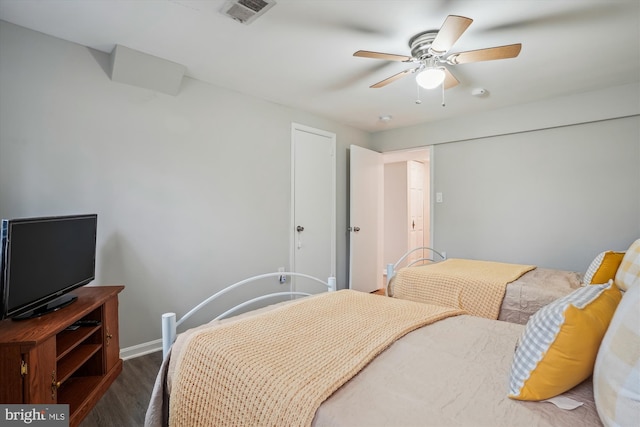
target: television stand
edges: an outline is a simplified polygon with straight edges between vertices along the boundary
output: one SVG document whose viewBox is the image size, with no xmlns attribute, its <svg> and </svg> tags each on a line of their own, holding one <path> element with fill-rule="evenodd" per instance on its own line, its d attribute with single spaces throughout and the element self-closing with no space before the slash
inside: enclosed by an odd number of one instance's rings
<svg viewBox="0 0 640 427">
<path fill-rule="evenodd" d="M 6 318 L 0 324 L 0 404 L 69 404 L 69 426 L 78 426 L 106 391 L 122 370 L 122 361 L 119 354 L 118 313 L 118 295 L 125 286 L 85 286 L 74 291 L 78 298 L 73 304 L 43 316 L 16 322 Z M 78 321 L 81 327 L 67 329 Z"/>
</svg>

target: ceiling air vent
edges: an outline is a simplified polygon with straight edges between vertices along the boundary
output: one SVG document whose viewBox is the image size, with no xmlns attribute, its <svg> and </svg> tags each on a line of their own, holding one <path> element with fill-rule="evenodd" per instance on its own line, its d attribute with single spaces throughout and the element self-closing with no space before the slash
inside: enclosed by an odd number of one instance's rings
<svg viewBox="0 0 640 427">
<path fill-rule="evenodd" d="M 277 3 L 273 0 L 228 0 L 221 9 L 221 13 L 239 22 L 247 25 L 255 20 L 273 6 Z"/>
</svg>

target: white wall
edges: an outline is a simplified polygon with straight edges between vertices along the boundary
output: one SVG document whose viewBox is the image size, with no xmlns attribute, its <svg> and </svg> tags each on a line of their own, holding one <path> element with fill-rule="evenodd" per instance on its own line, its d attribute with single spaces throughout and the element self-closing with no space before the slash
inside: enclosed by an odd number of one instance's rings
<svg viewBox="0 0 640 427">
<path fill-rule="evenodd" d="M 0 21 L 0 218 L 94 212 L 99 215 L 98 253 L 96 285 L 123 284 L 127 286 L 120 299 L 121 347 L 128 347 L 160 338 L 160 314 L 166 311 L 185 312 L 204 297 L 237 280 L 288 265 L 289 255 L 291 122 L 295 122 L 337 133 L 337 278 L 340 286 L 347 284 L 347 147 L 351 144 L 368 146 L 370 135 L 331 121 L 186 78 L 177 97 L 110 81 L 108 74 L 109 55 Z"/>
<path fill-rule="evenodd" d="M 472 140 L 499 135 L 506 135 L 522 132 L 630 116 L 640 114 L 640 83 L 635 83 L 589 92 L 566 95 L 531 103 L 516 105 L 496 110 L 488 110 L 475 114 L 408 127 L 373 133 L 372 149 L 382 152 L 421 147 L 434 144 Z"/>
<path fill-rule="evenodd" d="M 539 266 L 584 271 L 598 252 L 610 249 L 625 250 L 640 234 L 640 87 L 636 84 L 590 93 L 578 94 L 447 121 L 373 134 L 373 147 L 380 152 L 435 144 L 431 167 L 435 168 L 433 192 L 443 192 L 444 201 L 434 205 L 434 248 L 446 251 L 449 256 L 535 264 Z"/>
</svg>

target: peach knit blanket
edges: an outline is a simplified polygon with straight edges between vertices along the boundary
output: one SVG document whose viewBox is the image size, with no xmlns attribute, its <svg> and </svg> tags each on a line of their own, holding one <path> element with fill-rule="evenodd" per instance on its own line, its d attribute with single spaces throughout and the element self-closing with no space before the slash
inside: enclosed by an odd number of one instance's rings
<svg viewBox="0 0 640 427">
<path fill-rule="evenodd" d="M 497 320 L 507 284 L 517 279 L 536 266 L 463 259 L 449 259 L 444 261 L 417 267 L 410 267 L 399 270 L 393 280 L 390 295 L 396 298 L 450 307 L 461 308 L 473 315 Z"/>
<path fill-rule="evenodd" d="M 178 357 L 170 402 L 169 425 L 176 426 L 240 426 L 309 426 L 319 405 L 396 340 L 417 328 L 447 317 L 462 314 L 461 310 L 388 298 L 349 290 L 342 290 L 299 300 L 267 312 L 200 331 L 189 338 Z"/>
</svg>

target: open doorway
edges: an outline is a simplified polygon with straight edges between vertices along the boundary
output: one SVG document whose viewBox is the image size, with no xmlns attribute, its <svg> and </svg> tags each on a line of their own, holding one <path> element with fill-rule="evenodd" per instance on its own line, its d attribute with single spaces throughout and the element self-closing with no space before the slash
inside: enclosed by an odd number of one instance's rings
<svg viewBox="0 0 640 427">
<path fill-rule="evenodd" d="M 384 175 L 384 212 L 382 241 L 380 245 L 383 249 L 383 265 L 396 262 L 405 253 L 409 250 L 418 247 L 431 245 L 431 146 L 417 149 L 383 153 Z M 422 258 L 422 254 L 417 252 L 412 255 L 415 259 Z M 383 288 L 386 284 L 386 276 L 383 272 Z M 413 261 L 409 258 L 407 262 Z"/>
<path fill-rule="evenodd" d="M 349 230 L 350 234 L 349 273 L 349 288 L 369 292 L 384 288 L 386 284 L 386 264 L 395 262 L 410 249 L 421 246 L 431 246 L 433 233 L 431 216 L 432 204 L 433 147 L 382 153 L 352 145 L 350 151 L 350 207 Z M 417 258 L 424 257 L 418 253 Z"/>
</svg>

